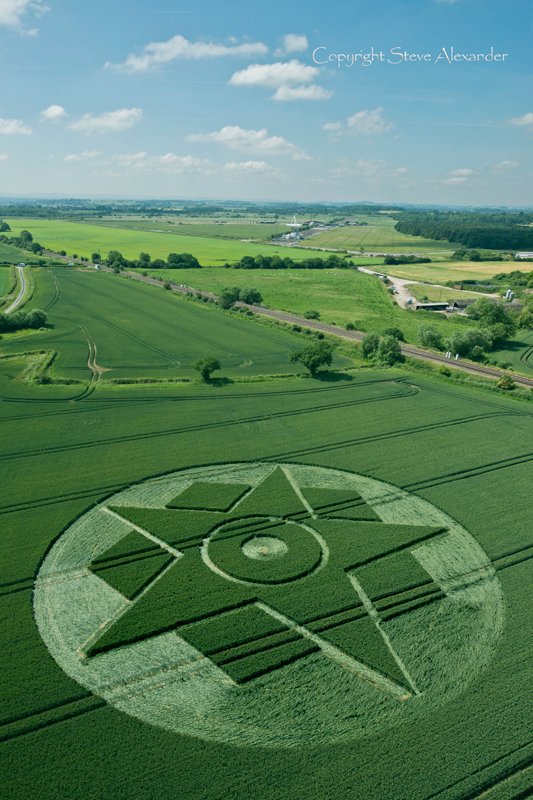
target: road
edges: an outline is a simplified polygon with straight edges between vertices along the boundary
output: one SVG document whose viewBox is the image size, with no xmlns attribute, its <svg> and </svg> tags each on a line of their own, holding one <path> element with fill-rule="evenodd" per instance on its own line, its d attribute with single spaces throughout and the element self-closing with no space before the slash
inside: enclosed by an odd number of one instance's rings
<svg viewBox="0 0 533 800">
<path fill-rule="evenodd" d="M 513 372 L 483 365 L 461 359 L 448 359 L 443 355 L 422 349 L 406 343 L 400 343 L 402 353 L 409 357 L 435 363 L 487 378 L 498 379 L 506 375 L 512 377 L 516 383 L 525 386 L 533 387 L 533 379 Z M 236 306 L 245 307 L 257 314 L 290 324 L 294 324 L 322 332 L 349 341 L 361 341 L 366 334 L 359 331 L 348 331 L 335 325 L 328 324 L 315 320 L 310 320 L 292 313 L 268 308 L 257 305 L 249 305 L 238 302 Z M 191 293 L 214 300 L 218 299 L 216 294 L 205 291 L 201 291 L 187 285 L 170 283 L 171 290 L 185 295 Z M 161 286 L 163 280 L 124 270 L 120 275 L 155 285 Z M 108 268 L 101 268 L 107 271 L 112 271 Z"/>
<path fill-rule="evenodd" d="M 24 268 L 17 266 L 18 276 L 20 283 L 20 288 L 18 293 L 16 297 L 10 305 L 6 308 L 5 308 L 3 313 L 8 314 L 15 310 L 19 306 L 22 301 L 25 294 L 26 288 L 26 282 L 24 272 Z"/>
</svg>

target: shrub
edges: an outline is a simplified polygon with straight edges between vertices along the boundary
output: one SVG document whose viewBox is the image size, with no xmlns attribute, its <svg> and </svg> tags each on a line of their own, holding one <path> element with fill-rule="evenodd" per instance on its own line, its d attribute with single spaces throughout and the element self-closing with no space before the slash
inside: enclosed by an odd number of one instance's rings
<svg viewBox="0 0 533 800">
<path fill-rule="evenodd" d="M 320 318 L 320 312 L 316 310 L 309 310 L 304 312 L 304 318 L 311 320 L 319 320 Z"/>
<path fill-rule="evenodd" d="M 430 347 L 439 350 L 443 350 L 444 348 L 442 336 L 438 330 L 430 326 L 419 327 L 418 334 L 418 339 L 421 345 L 425 347 Z"/>
<path fill-rule="evenodd" d="M 516 389 L 516 384 L 512 377 L 508 375 L 504 375 L 498 380 L 497 385 L 500 389 L 507 391 L 511 391 Z"/>
<path fill-rule="evenodd" d="M 383 332 L 383 336 L 391 336 L 399 341 L 405 342 L 405 337 L 402 330 L 398 327 L 391 326 L 393 327 L 386 328 Z"/>
</svg>

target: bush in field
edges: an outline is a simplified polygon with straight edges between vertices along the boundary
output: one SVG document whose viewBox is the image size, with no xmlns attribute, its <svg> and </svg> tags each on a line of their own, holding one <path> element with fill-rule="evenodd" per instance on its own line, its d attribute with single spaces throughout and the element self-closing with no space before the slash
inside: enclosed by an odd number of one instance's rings
<svg viewBox="0 0 533 800">
<path fill-rule="evenodd" d="M 516 384 L 514 380 L 509 375 L 505 375 L 497 381 L 497 386 L 501 389 L 508 391 L 512 391 L 512 390 L 516 389 Z"/>
<path fill-rule="evenodd" d="M 375 357 L 378 349 L 379 343 L 379 336 L 376 334 L 368 334 L 363 338 L 361 346 L 363 357 L 366 359 L 370 359 Z"/>
<path fill-rule="evenodd" d="M 304 312 L 304 318 L 311 320 L 316 320 L 320 319 L 320 312 L 316 310 L 309 310 Z"/>
<path fill-rule="evenodd" d="M 263 299 L 260 291 L 252 287 L 248 288 L 244 288 L 240 290 L 238 299 L 242 302 L 249 304 L 256 304 L 261 303 Z"/>
<path fill-rule="evenodd" d="M 232 287 L 230 288 L 224 288 L 221 293 L 219 297 L 219 305 L 224 309 L 228 309 L 232 308 L 235 303 L 239 300 L 240 293 L 240 289 L 237 287 Z"/>
<path fill-rule="evenodd" d="M 194 362 L 192 366 L 194 369 L 200 372 L 201 377 L 204 382 L 209 382 L 212 372 L 221 369 L 221 365 L 218 359 L 211 357 L 207 357 Z"/>
<path fill-rule="evenodd" d="M 377 361 L 381 364 L 391 366 L 404 360 L 398 339 L 396 337 L 389 335 L 385 335 L 380 338 L 376 355 Z"/>
<path fill-rule="evenodd" d="M 333 358 L 334 346 L 330 343 L 326 341 L 317 341 L 300 351 L 295 353 L 291 356 L 291 362 L 295 363 L 299 362 L 308 369 L 311 375 L 315 376 L 320 367 L 331 365 Z"/>
<path fill-rule="evenodd" d="M 424 326 L 419 328 L 418 333 L 418 339 L 421 345 L 425 347 L 428 347 L 439 350 L 444 350 L 444 345 L 442 335 L 438 330 L 430 326 Z"/>
<path fill-rule="evenodd" d="M 383 336 L 391 336 L 399 341 L 405 342 L 405 337 L 403 331 L 398 327 L 393 326 L 386 328 L 383 332 Z"/>
</svg>

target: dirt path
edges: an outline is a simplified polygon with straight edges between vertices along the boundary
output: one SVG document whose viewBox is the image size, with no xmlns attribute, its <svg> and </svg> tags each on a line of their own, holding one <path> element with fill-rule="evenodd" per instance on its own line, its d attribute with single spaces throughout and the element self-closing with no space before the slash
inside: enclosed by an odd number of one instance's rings
<svg viewBox="0 0 533 800">
<path fill-rule="evenodd" d="M 3 313 L 8 314 L 14 311 L 21 303 L 24 297 L 26 290 L 26 281 L 23 267 L 17 266 L 18 277 L 20 282 L 20 288 L 18 293 L 16 297 L 8 307 L 4 309 Z"/>
</svg>

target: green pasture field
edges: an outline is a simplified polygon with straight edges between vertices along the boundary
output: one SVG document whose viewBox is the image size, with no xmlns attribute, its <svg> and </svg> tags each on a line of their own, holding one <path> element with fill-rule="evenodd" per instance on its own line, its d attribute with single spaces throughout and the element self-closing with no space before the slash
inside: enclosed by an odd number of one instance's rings
<svg viewBox="0 0 533 800">
<path fill-rule="evenodd" d="M 352 218 L 353 220 L 368 223 L 361 226 L 342 226 L 326 232 L 316 234 L 305 241 L 310 246 L 355 250 L 363 249 L 369 251 L 408 253 L 434 253 L 444 256 L 452 253 L 455 248 L 453 244 L 446 241 L 431 240 L 404 234 L 395 230 L 396 220 L 385 215 L 379 216 L 372 216 L 363 215 Z"/>
<path fill-rule="evenodd" d="M 302 339 L 287 331 L 252 324 L 247 319 L 229 315 L 214 307 L 190 301 L 158 288 L 123 279 L 109 273 L 71 268 L 33 270 L 36 285 L 30 306 L 47 310 L 49 330 L 38 335 L 34 332 L 5 336 L 0 347 L 0 351 L 9 354 L 22 350 L 48 349 L 57 351 L 52 374 L 59 379 L 87 380 L 91 373 L 88 367 L 89 357 L 100 380 L 197 378 L 198 374 L 191 365 L 197 360 L 211 355 L 221 362 L 220 377 L 292 374 L 304 371 L 302 366 L 290 363 L 290 355 L 303 347 Z M 351 361 L 339 355 L 336 360 L 337 366 L 347 366 Z"/>
<path fill-rule="evenodd" d="M 483 293 L 459 290 L 456 290 L 451 287 L 420 283 L 410 283 L 407 287 L 409 292 L 418 300 L 422 300 L 423 297 L 427 297 L 430 302 L 435 302 L 453 299 L 478 299 L 484 296 Z"/>
<path fill-rule="evenodd" d="M 35 239 L 47 248 L 56 251 L 65 250 L 70 256 L 74 254 L 90 258 L 93 252 L 99 252 L 104 258 L 110 250 L 119 250 L 126 258 L 133 259 L 138 258 L 140 252 L 148 252 L 152 258 L 167 258 L 170 252 L 182 253 L 187 252 L 196 256 L 202 265 L 222 265 L 228 262 L 235 262 L 248 255 L 254 256 L 259 254 L 278 255 L 300 261 L 315 255 L 327 257 L 328 253 L 317 252 L 312 254 L 304 249 L 264 244 L 248 243 L 216 237 L 183 235 L 117 228 L 89 223 L 67 222 L 60 220 L 29 219 L 25 218 L 16 219 L 9 218 L 9 223 L 15 236 L 23 229 L 29 230 Z M 363 263 L 380 263 L 380 259 L 364 260 Z"/>
<path fill-rule="evenodd" d="M 350 321 L 360 330 L 378 333 L 391 326 L 399 326 L 403 331 L 407 340 L 416 343 L 419 326 L 430 324 L 437 328 L 445 335 L 450 334 L 460 325 L 462 331 L 470 322 L 466 320 L 447 319 L 439 315 L 402 309 L 393 301 L 384 284 L 379 278 L 352 270 L 248 270 L 211 268 L 204 270 L 151 270 L 153 276 L 198 289 L 219 293 L 222 288 L 229 286 L 247 287 L 252 286 L 260 290 L 264 303 L 270 307 L 301 314 L 308 310 L 319 310 L 322 321 L 343 326 Z"/>
<path fill-rule="evenodd" d="M 0 267 L 0 298 L 9 293 L 12 289 L 15 283 L 12 267 Z"/>
<path fill-rule="evenodd" d="M 199 219 L 195 221 L 182 221 L 173 217 L 167 217 L 144 219 L 126 217 L 124 218 L 105 218 L 98 221 L 98 225 L 127 229 L 163 233 L 220 238 L 239 239 L 268 240 L 274 235 L 279 235 L 290 230 L 287 225 L 276 223 L 251 222 L 227 220 L 216 222 Z"/>
<path fill-rule="evenodd" d="M 15 264 L 19 262 L 27 260 L 28 254 L 18 248 L 0 242 L 0 263 Z"/>
<path fill-rule="evenodd" d="M 530 509 L 531 413 L 527 403 L 398 370 L 363 370 L 334 381 L 295 377 L 249 384 L 157 386 L 112 386 L 103 382 L 87 395 L 76 385 L 29 386 L 13 380 L 16 359 L 0 360 L 0 462 L 2 466 L 0 629 L 2 791 L 10 800 L 186 798 L 190 800 L 247 800 L 253 794 L 264 800 L 430 800 L 525 798 L 531 788 L 530 675 L 532 593 Z M 157 570 L 170 593 L 146 594 L 156 626 L 173 619 L 176 585 L 164 580 L 166 558 L 155 549 L 144 555 L 125 524 L 121 547 L 105 542 L 106 528 L 81 543 L 96 553 L 93 573 L 80 563 L 73 574 L 65 564 L 56 571 L 33 585 L 41 564 L 49 563 L 51 545 L 77 518 L 82 531 L 87 510 L 126 489 L 113 508 L 126 515 L 128 505 L 154 506 L 155 493 L 167 492 L 164 515 L 211 514 L 239 496 L 254 512 L 286 514 L 306 542 L 303 525 L 314 524 L 277 472 L 267 483 L 252 479 L 257 495 L 242 494 L 249 465 L 268 476 L 277 462 L 314 474 L 320 467 L 390 484 L 379 515 L 386 516 L 396 486 L 408 493 L 416 509 L 426 500 L 436 516 L 446 514 L 467 532 L 466 547 L 486 559 L 482 567 L 439 592 L 425 570 L 429 562 L 404 550 L 391 557 L 389 570 L 378 571 L 374 559 L 356 573 L 374 600 L 388 638 L 395 643 L 408 619 L 416 635 L 402 641 L 401 658 L 415 672 L 430 642 L 436 649 L 435 661 L 419 696 L 389 697 L 382 688 L 358 679 L 320 653 L 314 644 L 246 605 L 227 614 L 221 624 L 199 620 L 181 634 L 209 658 L 183 666 L 171 659 L 178 636 L 170 630 L 157 639 L 168 654 L 167 669 L 155 671 L 146 650 L 140 678 L 109 679 L 107 690 L 120 698 L 110 703 L 59 668 L 41 637 L 44 609 L 34 605 L 43 589 L 59 598 L 78 580 L 80 590 L 74 612 L 92 614 L 85 586 L 96 586 L 110 603 L 128 603 Z M 286 616 L 320 616 L 323 601 L 331 616 L 308 625 L 338 652 L 358 641 L 370 663 L 394 680 L 404 679 L 377 648 L 376 627 L 342 573 L 327 592 L 306 593 L 306 576 L 281 591 Z M 135 286 L 111 276 L 56 272 L 60 293 L 49 312 L 67 352 L 81 354 L 72 301 L 124 327 L 118 308 L 122 297 L 129 316 L 133 296 L 143 292 L 148 309 L 155 302 L 166 323 L 186 304 L 148 286 Z M 151 724 L 118 709 L 121 703 L 158 702 L 159 684 L 175 676 L 178 694 L 184 679 L 197 681 L 195 735 Z M 304 491 L 312 506 L 344 518 L 343 530 L 387 531 L 391 544 L 410 525 L 384 525 L 366 515 L 364 502 L 348 492 L 325 487 Z M 179 500 L 164 474 L 223 463 L 244 463 L 240 473 L 218 465 L 222 483 L 209 497 L 200 482 Z M 255 718 L 267 746 L 228 739 L 215 722 L 234 717 L 245 696 L 250 714 L 241 718 L 243 730 Z M 202 576 L 186 596 L 201 611 L 213 586 Z M 115 353 L 116 367 L 139 358 L 139 344 L 129 337 Z M 349 710 L 360 696 L 374 727 L 356 737 L 361 721 Z M 294 692 L 294 716 L 286 717 L 276 681 Z M 132 322 L 140 338 L 154 341 L 151 325 L 139 312 Z M 128 666 L 144 642 L 111 652 Z M 195 306 L 197 328 L 208 328 L 216 313 Z M 309 740 L 287 746 L 275 740 L 309 728 Z M 36 295 L 54 297 L 53 287 L 37 273 Z M 339 716 L 339 739 L 328 743 L 321 735 Z M 99 338 L 106 324 L 86 315 L 83 324 Z M 423 551 L 436 557 L 447 542 L 447 531 Z M 216 687 L 202 676 L 206 663 L 222 677 Z M 49 347 L 49 333 L 37 332 L 33 346 Z M 186 708 L 168 706 L 178 725 Z M 88 664 L 107 663 L 104 653 L 87 657 Z M 227 550 L 224 563 L 231 571 L 236 550 Z M 456 655 L 466 647 L 470 671 Z M 118 299 L 112 304 L 100 292 L 101 285 Z M 208 510 L 186 512 L 201 501 Z M 232 530 L 222 544 L 230 548 Z M 450 635 L 450 618 L 458 621 Z M 478 637 L 479 622 L 487 638 Z M 20 352 L 30 343 L 19 340 Z"/>
</svg>

